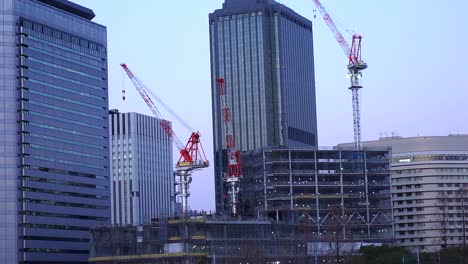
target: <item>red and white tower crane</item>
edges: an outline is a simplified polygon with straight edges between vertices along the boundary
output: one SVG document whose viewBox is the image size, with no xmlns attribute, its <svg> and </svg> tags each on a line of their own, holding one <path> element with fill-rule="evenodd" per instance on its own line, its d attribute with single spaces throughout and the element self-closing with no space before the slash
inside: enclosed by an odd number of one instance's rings
<svg viewBox="0 0 468 264">
<path fill-rule="evenodd" d="M 152 98 L 156 99 L 161 106 L 162 106 L 173 116 L 190 131 L 194 131 L 188 124 L 158 97 L 147 88 L 133 73 L 127 66 L 126 64 L 122 63 L 121 65 L 136 89 L 147 105 L 155 117 L 161 120 L 160 124 L 168 136 L 176 146 L 180 153 L 180 157 L 176 165 L 175 175 L 178 177 L 177 182 L 178 186 L 178 190 L 177 194 L 180 195 L 182 202 L 182 209 L 185 214 L 188 210 L 189 185 L 192 179 L 191 176 L 191 172 L 196 169 L 200 169 L 208 167 L 209 163 L 205 155 L 200 139 L 200 134 L 198 131 L 192 132 L 188 141 L 184 146 L 170 126 L 170 122 L 164 119 L 162 115 L 154 103 Z"/>
<path fill-rule="evenodd" d="M 354 139 L 355 147 L 358 151 L 361 147 L 361 135 L 360 112 L 360 102 L 359 91 L 362 87 L 361 83 L 362 71 L 367 68 L 367 64 L 361 59 L 361 46 L 362 36 L 355 34 L 352 37 L 352 43 L 351 47 L 337 28 L 333 20 L 319 0 L 312 0 L 321 14 L 324 20 L 333 33 L 335 37 L 348 59 L 348 63 L 347 67 L 350 80 L 350 86 L 349 88 L 352 92 L 353 117 L 354 131 Z"/>
<path fill-rule="evenodd" d="M 237 215 L 237 209 L 239 202 L 238 196 L 240 188 L 240 182 L 242 178 L 240 152 L 235 146 L 235 142 L 233 134 L 232 123 L 232 119 L 228 102 L 228 96 L 226 92 L 225 81 L 223 78 L 217 78 L 216 81 L 220 98 L 221 106 L 221 115 L 223 119 L 224 127 L 224 131 L 226 144 L 227 158 L 227 170 L 226 174 L 224 178 L 228 185 L 228 192 L 230 200 L 231 212 L 232 215 Z"/>
</svg>

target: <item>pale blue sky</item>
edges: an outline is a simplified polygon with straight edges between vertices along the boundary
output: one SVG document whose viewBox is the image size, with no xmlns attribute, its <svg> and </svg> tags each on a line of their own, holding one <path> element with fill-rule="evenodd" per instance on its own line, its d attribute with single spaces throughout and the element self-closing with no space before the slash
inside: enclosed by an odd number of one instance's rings
<svg viewBox="0 0 468 264">
<path fill-rule="evenodd" d="M 361 94 L 361 112 L 363 140 L 377 139 L 380 132 L 385 133 L 397 132 L 400 136 L 435 135 L 446 135 L 450 133 L 468 133 L 468 111 L 466 107 L 468 99 L 468 1 L 462 0 L 439 1 L 433 0 L 356 0 L 350 1 L 322 0 L 323 4 L 334 18 L 345 36 L 350 40 L 350 35 L 345 34 L 346 29 L 354 30 L 363 35 L 363 58 L 370 66 L 364 73 Z M 119 0 L 107 1 L 85 0 L 71 0 L 94 10 L 96 17 L 94 21 L 108 27 L 110 108 L 151 114 L 120 69 L 119 62 L 126 62 L 141 80 L 196 129 L 201 131 L 206 152 L 212 161 L 212 142 L 208 14 L 222 5 L 223 0 L 179 1 L 146 0 L 130 1 Z M 351 96 L 346 75 L 346 57 L 317 10 L 317 18 L 313 18 L 315 8 L 312 0 L 282 0 L 281 2 L 314 22 L 314 44 L 319 146 L 326 146 L 353 140 Z M 209 210 L 214 208 L 213 168 L 195 173 L 189 202 L 192 208 Z M 188 138 L 189 133 L 176 124 L 174 129 L 183 142 Z M 120 90 L 125 86 L 127 91 L 127 101 L 122 103 Z"/>
</svg>

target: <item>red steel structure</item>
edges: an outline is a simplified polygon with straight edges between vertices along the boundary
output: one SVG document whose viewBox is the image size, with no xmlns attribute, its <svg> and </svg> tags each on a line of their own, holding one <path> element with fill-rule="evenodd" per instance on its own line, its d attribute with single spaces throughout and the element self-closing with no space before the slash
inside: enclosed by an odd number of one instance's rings
<svg viewBox="0 0 468 264">
<path fill-rule="evenodd" d="M 361 57 L 361 44 L 362 36 L 358 35 L 359 34 L 354 34 L 352 38 L 352 43 L 351 47 L 338 29 L 332 18 L 326 10 L 319 0 L 313 0 L 317 8 L 321 14 L 324 20 L 334 35 L 338 43 L 343 50 L 349 61 L 349 65 L 358 64 L 362 62 Z"/>
<path fill-rule="evenodd" d="M 321 14 L 324 20 L 332 32 L 348 59 L 348 64 L 347 66 L 351 84 L 349 88 L 352 92 L 353 115 L 354 137 L 355 147 L 358 151 L 361 147 L 361 135 L 360 112 L 360 104 L 359 91 L 362 87 L 361 83 L 362 71 L 367 68 L 367 64 L 361 59 L 361 48 L 362 36 L 355 34 L 352 37 L 352 45 L 350 46 L 338 29 L 332 18 L 328 13 L 319 0 L 312 0 Z"/>
<path fill-rule="evenodd" d="M 241 168 L 240 151 L 235 148 L 235 142 L 232 130 L 232 123 L 231 118 L 230 109 L 228 105 L 228 98 L 226 94 L 225 82 L 223 78 L 217 78 L 216 81 L 218 86 L 218 90 L 220 97 L 225 133 L 226 144 L 226 148 L 228 152 L 228 164 L 227 173 L 226 177 L 241 177 Z"/>
<path fill-rule="evenodd" d="M 224 125 L 226 145 L 227 157 L 227 170 L 225 180 L 228 184 L 229 189 L 228 191 L 230 198 L 231 212 L 233 215 L 237 215 L 238 196 L 240 181 L 242 177 L 241 164 L 240 152 L 235 146 L 235 142 L 233 134 L 232 124 L 232 120 L 228 103 L 228 96 L 226 92 L 225 82 L 224 78 L 217 78 L 216 81 L 220 98 L 222 116 Z"/>
<path fill-rule="evenodd" d="M 209 162 L 206 157 L 200 139 L 200 132 L 192 132 L 189 139 L 184 146 L 172 129 L 168 120 L 164 119 L 162 115 L 151 98 L 154 98 L 170 113 L 191 131 L 193 131 L 189 125 L 160 99 L 149 90 L 133 72 L 128 67 L 124 62 L 121 65 L 136 89 L 155 117 L 161 120 L 160 125 L 168 136 L 174 143 L 178 149 L 180 154 L 180 158 L 176 164 L 176 175 L 180 177 L 178 182 L 179 186 L 179 193 L 182 198 L 182 205 L 184 213 L 188 210 L 187 199 L 189 195 L 188 190 L 191 179 L 190 170 L 205 168 L 209 166 Z M 123 94 L 125 94 L 125 90 L 122 90 Z"/>
<path fill-rule="evenodd" d="M 185 147 L 172 129 L 168 120 L 164 119 L 149 94 L 149 91 L 143 84 L 133 73 L 126 64 L 122 63 L 121 66 L 127 74 L 132 83 L 152 112 L 155 117 L 161 119 L 160 124 L 166 133 L 173 141 L 177 147 L 180 153 L 180 157 L 176 165 L 178 167 L 187 167 L 192 166 L 194 169 L 199 168 L 207 167 L 209 163 L 206 158 L 200 139 L 200 132 L 192 132 L 192 133 Z M 171 109 L 169 112 L 173 112 Z"/>
</svg>

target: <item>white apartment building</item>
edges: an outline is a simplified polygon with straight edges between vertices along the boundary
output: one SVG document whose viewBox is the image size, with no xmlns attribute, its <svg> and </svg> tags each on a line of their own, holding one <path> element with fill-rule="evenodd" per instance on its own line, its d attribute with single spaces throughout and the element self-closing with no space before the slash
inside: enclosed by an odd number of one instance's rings
<svg viewBox="0 0 468 264">
<path fill-rule="evenodd" d="M 401 137 L 395 137 L 381 138 L 380 140 L 363 142 L 364 147 L 392 147 L 392 194 L 395 225 L 395 236 L 397 245 L 405 247 L 412 251 L 428 252 L 438 250 L 443 246 L 462 245 L 468 243 L 468 135 L 451 135 L 447 136 L 426 136 L 405 138 Z M 340 146 L 348 146 L 347 143 Z"/>
<path fill-rule="evenodd" d="M 174 211 L 174 183 L 172 149 L 172 143 L 160 125 L 160 119 L 136 113 L 121 113 L 116 110 L 111 110 L 109 117 L 110 127 L 111 173 L 112 224 L 119 225 L 130 225 L 149 224 L 153 218 L 172 216 Z"/>
</svg>

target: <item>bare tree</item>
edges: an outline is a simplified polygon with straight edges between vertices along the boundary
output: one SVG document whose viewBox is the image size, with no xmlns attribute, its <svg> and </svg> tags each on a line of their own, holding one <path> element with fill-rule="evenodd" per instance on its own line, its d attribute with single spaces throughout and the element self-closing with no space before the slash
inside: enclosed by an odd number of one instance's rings
<svg viewBox="0 0 468 264">
<path fill-rule="evenodd" d="M 445 192 L 441 192 L 443 193 L 440 193 L 438 198 L 439 212 L 440 230 L 439 228 L 440 238 L 442 241 L 442 248 L 443 250 L 447 249 L 448 231 L 448 202 L 449 198 Z"/>
<path fill-rule="evenodd" d="M 308 253 L 308 244 L 309 242 L 313 243 L 317 243 L 318 234 L 314 232 L 317 228 L 316 224 L 311 216 L 306 212 L 304 212 L 299 219 L 297 228 L 296 237 L 300 240 L 302 240 L 302 244 L 298 250 L 296 258 L 294 259 L 294 263 L 303 264 L 307 263 Z"/>
<path fill-rule="evenodd" d="M 463 263 L 467 263 L 468 258 L 467 254 L 467 250 L 466 227 L 466 215 L 468 204 L 468 188 L 466 187 L 460 187 L 456 194 L 457 202 L 459 202 L 459 207 L 458 205 L 459 210 L 458 213 L 461 214 L 462 220 L 461 218 L 462 226 L 463 246 L 462 250 L 463 258 Z"/>
<path fill-rule="evenodd" d="M 323 233 L 322 237 L 322 241 L 327 243 L 331 257 L 331 263 L 345 263 L 346 259 L 353 255 L 353 249 L 351 241 L 347 241 L 344 235 L 347 224 L 346 225 L 346 220 L 343 216 L 343 208 L 338 205 L 335 206 L 333 206 L 327 215 L 327 221 L 322 226 Z"/>
<path fill-rule="evenodd" d="M 463 240 L 463 247 L 467 247 L 466 240 L 466 216 L 468 204 L 468 187 L 462 187 L 457 191 L 456 195 L 457 201 L 459 204 L 458 209 L 459 207 L 458 213 L 461 214 L 462 219 L 461 220 L 462 224 Z"/>
</svg>

